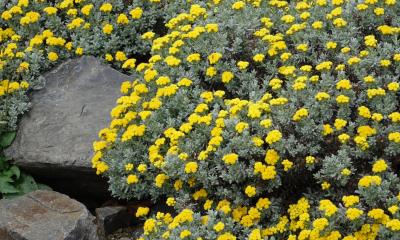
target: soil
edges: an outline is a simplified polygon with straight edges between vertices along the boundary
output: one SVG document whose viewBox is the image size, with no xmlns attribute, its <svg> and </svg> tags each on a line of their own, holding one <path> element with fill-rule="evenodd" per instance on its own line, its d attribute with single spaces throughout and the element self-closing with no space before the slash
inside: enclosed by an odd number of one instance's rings
<svg viewBox="0 0 400 240">
<path fill-rule="evenodd" d="M 107 236 L 106 239 L 107 240 L 119 240 L 119 239 L 124 237 L 132 240 L 136 240 L 137 239 L 133 239 L 133 232 L 137 229 L 142 227 L 142 225 L 137 225 L 139 226 L 133 226 L 126 228 L 119 229 L 113 233 Z"/>
</svg>

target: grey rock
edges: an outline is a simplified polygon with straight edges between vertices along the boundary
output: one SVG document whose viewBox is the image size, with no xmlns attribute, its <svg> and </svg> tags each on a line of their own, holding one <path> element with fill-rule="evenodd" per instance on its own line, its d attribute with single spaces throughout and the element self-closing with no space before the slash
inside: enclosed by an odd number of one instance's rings
<svg viewBox="0 0 400 240">
<path fill-rule="evenodd" d="M 109 195 L 106 179 L 96 175 L 95 171 L 92 167 L 91 160 L 95 153 L 93 149 L 93 142 L 102 140 L 98 138 L 99 131 L 110 126 L 112 119 L 109 112 L 117 105 L 116 101 L 121 95 L 120 88 L 122 83 L 126 81 L 134 81 L 134 79 L 111 68 L 92 56 L 84 56 L 79 58 L 66 61 L 44 75 L 45 85 L 40 91 L 32 91 L 29 97 L 33 108 L 21 118 L 17 135 L 13 143 L 5 152 L 13 157 L 11 163 L 19 166 L 21 170 L 38 177 L 44 183 L 57 190 L 72 196 L 78 194 L 100 196 Z"/>
<path fill-rule="evenodd" d="M 139 228 L 133 232 L 133 239 L 136 240 L 138 239 L 143 235 L 144 231 L 143 227 L 142 227 L 140 228 Z"/>
<path fill-rule="evenodd" d="M 98 240 L 97 228 L 94 223 L 95 219 L 85 207 L 84 205 L 72 199 L 67 196 L 53 191 L 42 190 L 38 190 L 12 200 L 6 199 L 0 200 L 0 239 L 5 240 L 94 240 Z"/>
<path fill-rule="evenodd" d="M 97 221 L 99 230 L 98 231 L 100 240 L 106 239 L 106 236 L 115 231 L 119 229 L 128 227 L 138 222 L 138 217 L 137 219 L 134 213 L 128 212 L 126 207 L 122 206 L 116 206 L 114 207 L 108 207 L 98 208 L 95 210 L 97 217 Z"/>
</svg>

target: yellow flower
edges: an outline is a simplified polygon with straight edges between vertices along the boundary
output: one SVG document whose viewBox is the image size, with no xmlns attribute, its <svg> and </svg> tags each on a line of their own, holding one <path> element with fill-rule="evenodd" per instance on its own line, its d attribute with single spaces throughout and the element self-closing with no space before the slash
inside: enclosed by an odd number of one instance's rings
<svg viewBox="0 0 400 240">
<path fill-rule="evenodd" d="M 245 193 L 250 197 L 254 196 L 256 193 L 256 188 L 249 185 L 245 190 Z"/>
<path fill-rule="evenodd" d="M 310 13 L 308 12 L 302 12 L 304 13 L 300 14 L 300 18 L 302 19 L 306 19 L 310 17 Z"/>
<path fill-rule="evenodd" d="M 245 5 L 245 3 L 241 1 L 237 1 L 239 2 L 235 2 L 232 6 L 232 9 L 238 10 L 244 7 Z"/>
<path fill-rule="evenodd" d="M 277 142 L 282 138 L 282 135 L 279 130 L 272 130 L 274 131 L 270 131 L 267 136 L 265 140 L 267 142 L 270 144 Z"/>
<path fill-rule="evenodd" d="M 222 160 L 227 164 L 233 164 L 237 161 L 238 157 L 238 155 L 233 153 L 223 156 Z"/>
<path fill-rule="evenodd" d="M 86 15 L 89 15 L 91 10 L 93 7 L 93 5 L 85 5 L 81 10 L 82 13 Z"/>
<path fill-rule="evenodd" d="M 380 61 L 381 65 L 381 66 L 386 67 L 390 66 L 391 64 L 390 60 L 382 60 Z"/>
<path fill-rule="evenodd" d="M 215 64 L 222 56 L 222 54 L 218 53 L 212 53 L 212 55 L 211 53 L 209 57 L 208 57 L 210 64 Z"/>
<path fill-rule="evenodd" d="M 400 221 L 397 219 L 393 219 L 391 220 L 386 224 L 386 228 L 388 228 L 392 230 L 393 231 L 399 231 L 400 229 Z"/>
<path fill-rule="evenodd" d="M 145 33 L 140 37 L 143 39 L 148 39 L 149 40 L 153 38 L 155 34 L 156 33 L 151 32 L 147 32 Z"/>
<path fill-rule="evenodd" d="M 149 210 L 149 208 L 145 207 L 139 207 L 136 213 L 136 217 L 138 217 L 143 216 L 148 214 Z"/>
<path fill-rule="evenodd" d="M 106 34 L 111 34 L 112 30 L 113 30 L 113 26 L 109 24 L 106 24 L 103 28 L 103 32 Z"/>
<path fill-rule="evenodd" d="M 322 27 L 322 25 L 323 23 L 319 21 L 318 22 L 314 22 L 312 25 L 313 28 L 316 29 L 321 29 Z"/>
<path fill-rule="evenodd" d="M 235 76 L 230 72 L 224 72 L 222 75 L 222 82 L 227 83 L 231 82 L 229 81 Z"/>
<path fill-rule="evenodd" d="M 323 190 L 328 189 L 331 185 L 329 183 L 325 182 L 321 184 Z"/>
<path fill-rule="evenodd" d="M 364 106 L 362 106 L 358 108 L 359 114 L 361 116 L 367 118 L 371 118 L 370 110 L 366 107 Z"/>
<path fill-rule="evenodd" d="M 29 84 L 26 82 L 21 82 L 20 85 L 21 88 L 25 88 L 25 89 L 29 87 Z"/>
<path fill-rule="evenodd" d="M 284 160 L 282 162 L 283 167 L 284 165 L 284 171 L 288 171 L 292 166 L 293 164 L 294 163 L 287 160 L 289 159 Z"/>
<path fill-rule="evenodd" d="M 274 165 L 279 159 L 280 158 L 277 152 L 273 149 L 269 149 L 266 154 L 265 159 L 266 162 L 271 165 Z"/>
<path fill-rule="evenodd" d="M 56 61 L 58 59 L 58 55 L 56 53 L 52 52 L 51 51 L 48 55 L 48 58 L 52 61 Z"/>
<path fill-rule="evenodd" d="M 216 24 L 207 24 L 205 27 L 205 28 L 207 31 L 208 32 L 213 32 L 211 31 L 218 32 L 218 25 Z"/>
<path fill-rule="evenodd" d="M 293 119 L 294 121 L 301 120 L 308 116 L 308 112 L 307 109 L 306 109 L 302 108 L 304 109 L 299 109 L 293 117 Z"/>
<path fill-rule="evenodd" d="M 352 195 L 348 196 L 344 196 L 342 197 L 342 201 L 345 202 L 345 207 L 348 207 L 353 205 L 354 204 L 359 202 L 359 197 L 357 196 Z"/>
<path fill-rule="evenodd" d="M 380 185 L 381 181 L 381 178 L 378 176 L 367 176 L 363 177 L 363 178 L 359 180 L 358 185 L 364 187 L 369 187 L 373 182 L 377 185 Z"/>
<path fill-rule="evenodd" d="M 387 85 L 387 86 L 389 90 L 390 91 L 396 91 L 398 90 L 400 86 L 399 83 L 395 82 L 393 82 Z"/>
<path fill-rule="evenodd" d="M 237 63 L 237 67 L 238 66 L 240 70 L 242 70 L 246 69 L 249 64 L 248 62 L 240 61 Z"/>
<path fill-rule="evenodd" d="M 348 90 L 352 88 L 352 87 L 349 80 L 345 79 L 341 80 L 337 83 L 337 88 L 338 90 L 343 89 L 344 89 Z"/>
<path fill-rule="evenodd" d="M 342 27 L 346 25 L 348 23 L 341 18 L 338 18 L 334 20 L 333 23 L 335 25 L 338 27 Z"/>
<path fill-rule="evenodd" d="M 72 48 L 72 43 L 71 42 L 67 42 L 69 43 L 65 44 L 65 47 L 69 50 L 73 49 Z"/>
<path fill-rule="evenodd" d="M 328 50 L 329 49 L 335 49 L 337 45 L 337 43 L 330 42 L 326 44 Z"/>
<path fill-rule="evenodd" d="M 137 176 L 135 175 L 130 174 L 127 178 L 127 183 L 129 184 L 133 183 L 137 183 L 138 181 Z"/>
<path fill-rule="evenodd" d="M 219 91 L 221 90 L 217 91 L 213 94 L 217 97 L 223 98 L 222 97 L 226 94 L 225 93 L 224 91 Z"/>
<path fill-rule="evenodd" d="M 7 20 L 11 18 L 12 16 L 12 14 L 8 11 L 4 11 L 1 15 L 1 17 L 5 20 Z"/>
<path fill-rule="evenodd" d="M 348 122 L 342 119 L 336 119 L 334 125 L 338 131 L 339 130 L 341 129 L 341 128 L 346 126 L 347 123 Z"/>
<path fill-rule="evenodd" d="M 390 141 L 394 141 L 395 143 L 399 143 L 400 141 L 400 133 L 398 132 L 392 132 L 394 133 L 390 133 L 388 137 L 388 138 Z"/>
<path fill-rule="evenodd" d="M 307 51 L 307 44 L 301 44 L 297 46 L 297 50 L 300 50 L 304 52 Z"/>
<path fill-rule="evenodd" d="M 327 124 L 323 126 L 324 131 L 321 133 L 326 136 L 327 135 L 331 133 L 333 133 L 334 130 L 331 128 L 330 124 Z"/>
<path fill-rule="evenodd" d="M 168 206 L 174 206 L 176 204 L 176 200 L 172 197 L 168 198 L 166 202 Z"/>
<path fill-rule="evenodd" d="M 147 168 L 145 164 L 140 164 L 137 169 L 139 172 L 144 173 L 145 172 Z"/>
<path fill-rule="evenodd" d="M 329 61 L 327 62 L 323 62 L 320 64 L 316 66 L 316 70 L 320 71 L 325 69 L 327 70 L 331 69 L 331 67 L 333 63 Z"/>
<path fill-rule="evenodd" d="M 283 53 L 280 57 L 284 62 L 288 60 L 291 56 L 291 53 Z"/>
<path fill-rule="evenodd" d="M 332 5 L 339 5 L 343 4 L 343 0 L 332 0 Z"/>
<path fill-rule="evenodd" d="M 376 47 L 377 40 L 375 39 L 374 35 L 369 35 L 365 37 L 364 36 L 366 46 L 372 47 Z"/>
<path fill-rule="evenodd" d="M 379 8 L 374 9 L 374 12 L 377 16 L 384 15 L 384 10 L 385 9 L 381 8 L 377 7 Z"/>
<path fill-rule="evenodd" d="M 119 61 L 125 61 L 127 59 L 124 53 L 120 51 L 119 50 L 116 54 L 116 60 Z"/>
<path fill-rule="evenodd" d="M 31 18 L 27 17 L 22 17 L 20 20 L 20 25 L 23 26 L 29 24 L 31 22 Z"/>
<path fill-rule="evenodd" d="M 82 55 L 83 53 L 83 49 L 79 47 L 78 47 L 75 52 L 77 54 Z"/>
<path fill-rule="evenodd" d="M 122 24 L 128 24 L 129 22 L 129 21 L 126 15 L 122 13 L 118 16 L 117 23 Z"/>
<path fill-rule="evenodd" d="M 197 172 L 197 170 L 198 166 L 196 162 L 188 162 L 185 167 L 186 174 L 187 173 L 193 173 Z"/>
<path fill-rule="evenodd" d="M 28 72 L 29 70 L 29 64 L 26 62 L 22 62 L 19 66 L 17 71 L 19 72 L 22 71 Z"/>
<path fill-rule="evenodd" d="M 50 15 L 54 15 L 53 14 L 57 13 L 58 9 L 53 7 L 47 7 L 42 10 Z"/>
<path fill-rule="evenodd" d="M 163 172 L 162 174 L 158 174 L 155 179 L 156 183 L 156 186 L 161 187 L 162 187 L 163 183 L 164 185 L 165 180 L 169 179 L 169 177 L 165 176 L 165 175 Z"/>
<path fill-rule="evenodd" d="M 138 19 L 140 18 L 143 12 L 143 10 L 141 8 L 137 7 L 136 8 L 130 11 L 130 13 L 132 17 L 132 18 L 136 19 L 134 18 Z"/>
<path fill-rule="evenodd" d="M 122 66 L 122 68 L 126 68 L 130 67 L 128 68 L 133 68 L 135 67 L 136 59 L 130 59 L 126 60 Z"/>
<path fill-rule="evenodd" d="M 112 61 L 113 59 L 112 55 L 108 54 L 107 55 L 106 53 L 105 58 L 107 61 Z"/>
<path fill-rule="evenodd" d="M 355 208 L 350 208 L 346 211 L 347 217 L 348 218 L 350 219 L 353 220 L 359 217 L 363 214 L 363 211 Z"/>
<path fill-rule="evenodd" d="M 78 13 L 77 10 L 78 9 L 69 9 L 67 13 L 67 15 L 69 15 L 75 17 L 76 17 Z"/>
<path fill-rule="evenodd" d="M 330 95 L 324 92 L 320 92 L 314 97 L 319 101 L 323 101 L 321 100 L 329 99 L 330 97 Z"/>
<path fill-rule="evenodd" d="M 180 237 L 181 239 L 185 239 L 184 238 L 191 235 L 191 232 L 187 230 L 185 230 L 181 232 Z"/>
<path fill-rule="evenodd" d="M 360 56 L 361 58 L 369 55 L 369 51 L 365 50 L 364 50 L 360 52 Z"/>
<path fill-rule="evenodd" d="M 388 166 L 384 160 L 382 159 L 378 160 L 373 166 L 372 171 L 375 172 L 382 172 L 386 170 Z"/>
<path fill-rule="evenodd" d="M 345 168 L 346 169 L 342 169 L 344 170 L 340 173 L 343 175 L 347 175 L 347 176 L 351 174 L 351 171 L 349 169 Z"/>
<path fill-rule="evenodd" d="M 344 143 L 349 139 L 350 139 L 350 136 L 346 134 L 342 133 L 344 134 L 339 135 L 338 137 L 341 142 Z"/>
<path fill-rule="evenodd" d="M 309 156 L 306 157 L 306 162 L 307 164 L 311 164 L 314 163 L 315 157 Z"/>
<path fill-rule="evenodd" d="M 295 18 L 296 17 L 294 17 L 290 15 L 285 15 L 281 18 L 281 22 L 282 21 L 288 24 L 293 22 Z"/>
<path fill-rule="evenodd" d="M 244 128 L 245 128 L 247 129 L 249 125 L 249 124 L 244 122 L 240 122 L 236 125 L 235 129 L 240 133 L 242 133 Z"/>
<path fill-rule="evenodd" d="M 363 11 L 367 9 L 368 7 L 368 5 L 364 4 L 358 4 L 357 7 L 359 11 Z"/>
<path fill-rule="evenodd" d="M 388 210 L 393 214 L 395 214 L 398 210 L 399 212 L 399 207 L 396 205 L 394 205 L 388 208 Z"/>
<path fill-rule="evenodd" d="M 105 4 L 103 4 L 100 8 L 99 10 L 105 12 L 110 12 L 112 9 L 113 8 L 111 4 L 109 3 Z"/>
</svg>

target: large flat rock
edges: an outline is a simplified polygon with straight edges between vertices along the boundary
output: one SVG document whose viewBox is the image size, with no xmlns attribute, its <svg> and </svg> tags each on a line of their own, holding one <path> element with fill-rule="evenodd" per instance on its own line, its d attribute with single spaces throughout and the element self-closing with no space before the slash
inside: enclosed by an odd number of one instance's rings
<svg viewBox="0 0 400 240">
<path fill-rule="evenodd" d="M 0 239 L 5 240 L 84 240 L 98 240 L 97 227 L 93 222 L 95 218 L 88 211 L 84 205 L 72 199 L 65 195 L 56 192 L 44 190 L 38 190 L 12 200 L 4 199 L 0 200 Z"/>
<path fill-rule="evenodd" d="M 6 151 L 6 155 L 12 155 L 14 163 L 24 171 L 31 174 L 55 189 L 70 195 L 70 190 L 84 194 L 99 194 L 106 193 L 108 188 L 105 178 L 98 177 L 92 167 L 91 159 L 94 155 L 93 146 L 93 141 L 99 141 L 98 132 L 104 128 L 108 128 L 112 119 L 110 115 L 111 110 L 116 106 L 116 100 L 121 96 L 120 89 L 122 83 L 126 81 L 133 81 L 134 79 L 115 70 L 91 56 L 85 56 L 67 61 L 45 74 L 45 87 L 39 91 L 34 91 L 29 95 L 33 108 L 21 118 L 17 135 L 12 145 Z"/>
</svg>

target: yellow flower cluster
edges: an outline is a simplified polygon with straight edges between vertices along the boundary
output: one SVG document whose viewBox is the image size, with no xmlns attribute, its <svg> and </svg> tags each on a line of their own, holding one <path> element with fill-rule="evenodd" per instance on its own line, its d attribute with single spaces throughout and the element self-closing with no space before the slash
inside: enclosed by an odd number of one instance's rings
<svg viewBox="0 0 400 240">
<path fill-rule="evenodd" d="M 363 187 L 367 187 L 371 186 L 372 183 L 375 183 L 376 185 L 380 185 L 380 184 L 382 180 L 379 176 L 366 176 L 362 178 L 361 178 L 358 183 L 358 185 Z"/>
<path fill-rule="evenodd" d="M 224 156 L 223 156 L 222 160 L 227 164 L 235 164 L 236 160 L 237 162 L 238 156 L 239 155 L 232 153 Z"/>
<path fill-rule="evenodd" d="M 388 166 L 385 161 L 386 160 L 381 159 L 377 161 L 373 166 L 372 171 L 375 172 L 382 172 L 386 170 Z"/>
<path fill-rule="evenodd" d="M 136 213 L 136 217 L 138 217 L 142 216 L 147 215 L 150 209 L 147 207 L 139 207 Z"/>
<path fill-rule="evenodd" d="M 279 141 L 282 137 L 282 135 L 279 130 L 272 130 L 274 131 L 270 131 L 267 136 L 265 140 L 267 143 L 271 144 Z"/>
<path fill-rule="evenodd" d="M 348 218 L 352 220 L 353 220 L 359 217 L 363 214 L 363 211 L 356 208 L 349 208 L 346 212 Z"/>
<path fill-rule="evenodd" d="M 305 108 L 298 110 L 294 116 L 293 115 L 293 120 L 295 121 L 299 120 L 303 120 L 304 118 L 308 116 L 308 112 L 307 109 L 303 109 Z"/>
</svg>

